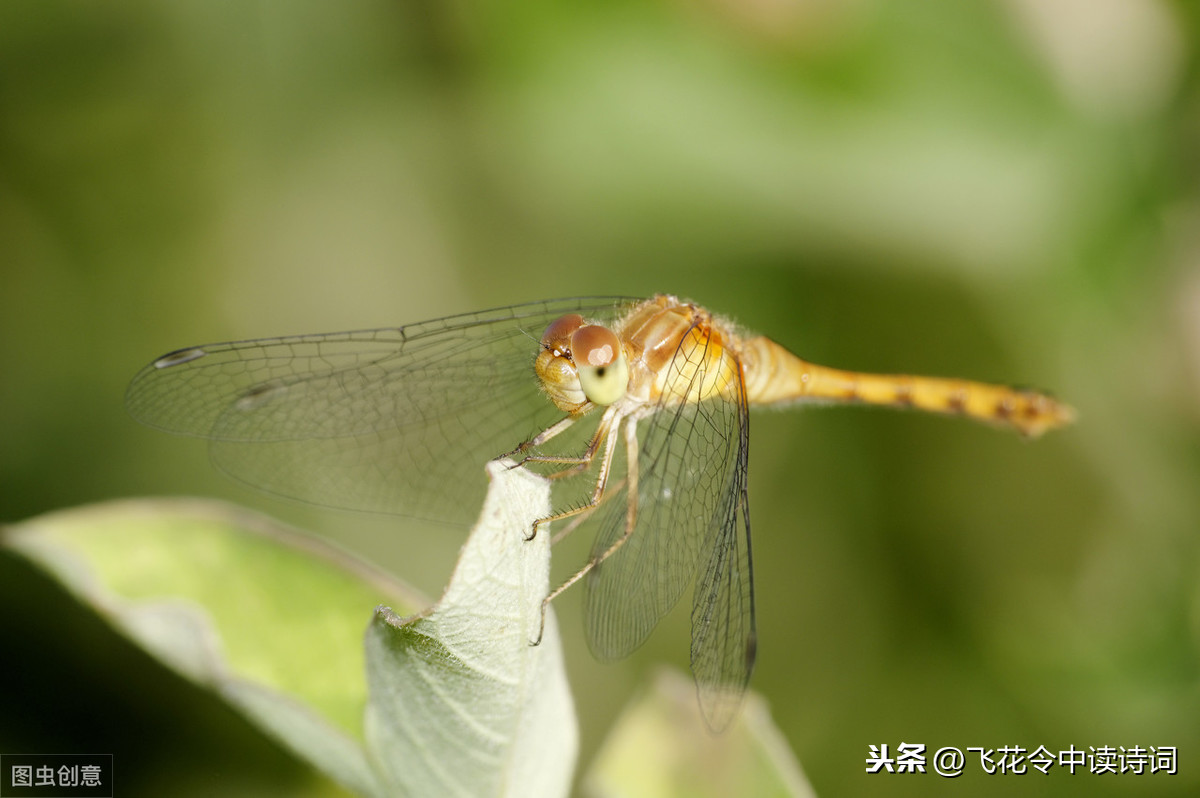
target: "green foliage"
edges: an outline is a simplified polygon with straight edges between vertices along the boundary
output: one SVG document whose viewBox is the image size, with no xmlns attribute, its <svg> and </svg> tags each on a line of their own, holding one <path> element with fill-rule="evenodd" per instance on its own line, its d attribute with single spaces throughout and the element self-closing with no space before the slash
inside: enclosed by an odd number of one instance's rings
<svg viewBox="0 0 1200 798">
<path fill-rule="evenodd" d="M 50 514 L 4 530 L 4 544 L 41 567 L 124 634 L 183 675 L 220 695 L 258 726 L 338 782 L 364 795 L 562 795 L 569 783 L 575 758 L 576 732 L 553 616 L 548 614 L 542 645 L 528 645 L 540 621 L 541 598 L 548 592 L 549 536 L 525 544 L 523 536 L 533 520 L 548 513 L 548 489 L 526 473 L 501 469 L 495 471 L 494 490 L 445 596 L 428 615 L 414 615 L 424 603 L 403 585 L 336 550 L 261 517 L 215 502 L 152 500 L 118 502 Z M 367 628 L 364 662 L 363 631 L 371 606 L 380 605 Z"/>
<path fill-rule="evenodd" d="M 217 695 L 294 753 L 349 789 L 366 796 L 562 796 L 570 789 L 579 739 L 553 611 L 542 618 L 542 600 L 549 590 L 549 534 L 523 539 L 533 520 L 549 513 L 548 483 L 522 470 L 492 466 L 489 497 L 442 599 L 428 611 L 409 588 L 337 550 L 260 516 L 222 503 L 187 500 L 127 500 L 54 513 L 4 529 L 3 544 L 42 569 L 119 631 L 177 672 Z M 803 781 L 760 705 L 754 704 L 747 722 L 720 739 L 705 732 L 691 690 L 661 681 L 657 699 L 632 710 L 588 784 L 601 795 L 638 772 L 635 782 L 670 787 L 673 794 L 693 794 L 699 760 L 721 778 L 706 782 L 747 795 L 789 795 Z M 364 618 L 373 605 L 375 609 L 362 642 Z M 773 750 L 758 737 L 770 735 Z"/>
<path fill-rule="evenodd" d="M 812 798 L 816 797 L 770 716 L 765 701 L 752 693 L 732 727 L 720 736 L 708 732 L 699 714 L 694 683 L 675 672 L 661 669 L 651 685 L 625 709 L 582 783 L 588 796 L 624 796 L 628 798 L 722 798 L 726 796 L 774 796 L 778 798 Z"/>
</svg>

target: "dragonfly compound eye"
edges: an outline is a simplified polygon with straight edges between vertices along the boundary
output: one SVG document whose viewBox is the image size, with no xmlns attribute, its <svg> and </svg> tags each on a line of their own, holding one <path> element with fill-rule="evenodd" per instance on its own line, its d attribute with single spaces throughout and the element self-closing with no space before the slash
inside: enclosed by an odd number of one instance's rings
<svg viewBox="0 0 1200 798">
<path fill-rule="evenodd" d="M 583 326 L 583 319 L 580 314 L 572 313 L 558 317 L 545 328 L 540 341 L 540 351 L 534 363 L 534 367 L 542 388 L 557 407 L 564 412 L 571 414 L 582 412 L 588 407 L 588 399 L 581 386 L 576 368 L 572 360 L 572 334 Z"/>
<path fill-rule="evenodd" d="M 586 396 L 593 404 L 604 406 L 612 404 L 624 396 L 629 379 L 627 362 L 620 341 L 612 331 L 602 326 L 589 325 L 580 327 L 571 336 L 572 355 L 578 372 L 580 384 Z"/>
<path fill-rule="evenodd" d="M 557 356 L 570 356 L 572 335 L 583 326 L 583 317 L 578 314 L 566 314 L 553 321 L 545 328 L 540 341 L 543 348 Z"/>
</svg>

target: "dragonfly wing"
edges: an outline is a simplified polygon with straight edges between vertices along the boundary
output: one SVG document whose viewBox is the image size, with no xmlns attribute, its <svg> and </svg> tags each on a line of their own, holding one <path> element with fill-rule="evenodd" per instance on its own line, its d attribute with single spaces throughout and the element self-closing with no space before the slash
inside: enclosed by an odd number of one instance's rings
<svg viewBox="0 0 1200 798">
<path fill-rule="evenodd" d="M 626 656 L 642 644 L 659 620 L 676 604 L 686 587 L 694 582 L 692 665 L 711 725 L 731 716 L 747 684 L 753 659 L 754 626 L 747 517 L 745 513 L 748 414 L 739 365 L 728 350 L 715 354 L 707 337 L 687 335 L 672 360 L 669 397 L 643 424 L 637 479 L 637 516 L 632 533 L 614 553 L 592 570 L 587 580 L 586 615 L 589 644 L 597 658 L 610 660 Z M 618 495 L 604 502 L 593 556 L 604 552 L 625 534 L 628 474 Z M 733 388 L 720 397 L 702 398 L 715 380 Z"/>
<path fill-rule="evenodd" d="M 397 328 L 224 343 L 177 351 L 147 366 L 132 380 L 126 402 L 133 416 L 152 426 L 209 439 L 215 463 L 235 478 L 271 492 L 327 506 L 405 514 L 455 522 L 469 521 L 476 513 L 486 487 L 483 464 L 521 443 L 562 415 L 541 393 L 532 366 L 542 329 L 558 316 L 573 312 L 604 321 L 622 313 L 634 300 L 592 298 L 549 301 L 455 316 Z"/>
<path fill-rule="evenodd" d="M 742 385 L 741 397 L 738 403 L 738 441 L 735 459 L 722 494 L 722 503 L 708 530 L 707 561 L 703 566 L 693 594 L 691 664 L 696 681 L 701 709 L 712 730 L 720 731 L 727 727 L 739 709 L 748 685 L 756 654 L 756 636 L 747 479 L 748 469 L 749 416 L 745 393 Z"/>
</svg>

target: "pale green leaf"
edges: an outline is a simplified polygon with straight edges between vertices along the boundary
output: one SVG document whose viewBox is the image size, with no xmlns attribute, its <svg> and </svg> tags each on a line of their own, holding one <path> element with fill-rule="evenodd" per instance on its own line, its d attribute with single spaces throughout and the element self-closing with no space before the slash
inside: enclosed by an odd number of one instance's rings
<svg viewBox="0 0 1200 798">
<path fill-rule="evenodd" d="M 700 713 L 693 681 L 673 671 L 661 671 L 651 690 L 635 700 L 625 709 L 582 783 L 589 798 L 629 798 L 726 798 L 733 795 L 742 798 L 812 798 L 815 794 L 760 697 L 749 694 L 740 716 L 721 735 L 710 732 Z"/>
<path fill-rule="evenodd" d="M 47 515 L 4 530 L 4 544 L 38 565 L 118 629 L 180 673 L 220 694 L 251 720 L 342 784 L 368 795 L 561 796 L 568 792 L 577 753 L 577 731 L 553 613 L 542 616 L 542 601 L 549 589 L 549 533 L 526 540 L 534 521 L 549 514 L 549 483 L 533 474 L 496 463 L 489 468 L 492 485 L 479 522 L 463 550 L 447 592 L 433 609 L 404 622 L 423 602 L 393 580 L 338 551 L 259 516 L 223 504 L 188 500 L 123 501 Z M 372 605 L 378 608 L 367 630 L 364 662 L 363 626 Z"/>
<path fill-rule="evenodd" d="M 549 589 L 549 535 L 545 530 L 527 542 L 533 521 L 549 514 L 549 483 L 522 470 L 495 463 L 489 467 L 492 484 L 480 519 L 461 555 L 454 576 L 441 601 L 431 612 L 406 621 L 387 608 L 380 608 L 367 634 L 367 657 L 370 692 L 366 726 L 369 752 L 392 793 L 419 796 L 562 796 L 568 792 L 577 752 L 577 731 L 553 613 L 547 611 L 540 643 L 533 646 L 542 624 L 542 601 Z"/>
<path fill-rule="evenodd" d="M 253 721 L 336 780 L 359 792 L 377 792 L 376 779 L 363 754 L 361 717 L 367 699 L 361 638 L 370 607 L 386 601 L 413 611 L 424 603 L 400 583 L 335 549 L 259 515 L 223 503 L 194 500 L 128 500 L 51 513 L 5 529 L 3 544 L 34 562 L 114 626 L 178 672 L 224 697 Z"/>
</svg>

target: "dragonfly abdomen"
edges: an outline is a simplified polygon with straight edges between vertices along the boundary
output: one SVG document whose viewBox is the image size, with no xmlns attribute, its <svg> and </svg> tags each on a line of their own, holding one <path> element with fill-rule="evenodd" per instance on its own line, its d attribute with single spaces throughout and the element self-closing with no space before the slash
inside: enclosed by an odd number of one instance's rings
<svg viewBox="0 0 1200 798">
<path fill-rule="evenodd" d="M 764 336 L 743 341 L 742 351 L 748 400 L 753 405 L 775 405 L 807 401 L 857 403 L 914 408 L 930 412 L 964 416 L 1016 430 L 1027 437 L 1036 437 L 1048 430 L 1070 423 L 1075 416 L 1072 408 L 1041 392 L 961 379 L 903 375 L 874 374 L 830 368 L 804 361 Z"/>
</svg>

